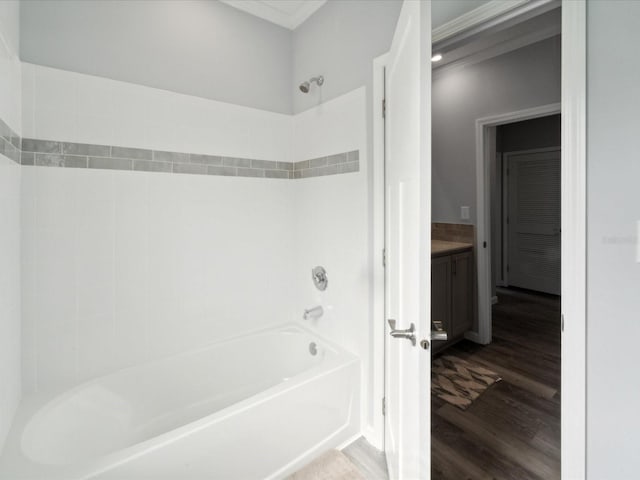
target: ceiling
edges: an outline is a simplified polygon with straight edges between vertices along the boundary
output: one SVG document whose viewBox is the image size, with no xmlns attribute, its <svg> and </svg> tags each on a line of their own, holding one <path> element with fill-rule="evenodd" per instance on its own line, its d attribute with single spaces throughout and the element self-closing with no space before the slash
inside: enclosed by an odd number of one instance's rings
<svg viewBox="0 0 640 480">
<path fill-rule="evenodd" d="M 301 24 L 322 6 L 326 3 L 327 0 L 220 0 L 233 7 L 273 23 L 292 30 L 296 28 Z"/>
</svg>

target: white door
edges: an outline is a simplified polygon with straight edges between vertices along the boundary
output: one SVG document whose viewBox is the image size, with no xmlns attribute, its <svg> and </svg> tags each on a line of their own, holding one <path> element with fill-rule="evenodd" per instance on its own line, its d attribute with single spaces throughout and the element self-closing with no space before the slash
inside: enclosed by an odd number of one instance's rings
<svg viewBox="0 0 640 480">
<path fill-rule="evenodd" d="M 385 450 L 391 479 L 430 479 L 430 350 L 421 348 L 421 339 L 430 339 L 430 243 L 431 205 L 430 76 L 431 72 L 430 3 L 413 0 L 405 0 L 398 21 L 387 63 L 385 79 L 386 114 L 385 125 L 385 245 L 387 256 L 385 275 L 386 291 L 386 318 L 395 320 L 395 330 L 409 330 L 412 324 L 415 330 L 404 335 L 415 337 L 415 344 L 408 338 L 392 337 L 390 324 L 386 324 L 385 395 L 386 410 L 385 423 Z"/>
<path fill-rule="evenodd" d="M 508 267 L 507 277 L 509 285 L 559 295 L 561 282 L 561 246 L 560 223 L 561 219 L 560 182 L 561 163 L 559 150 L 530 153 L 507 154 L 508 176 Z"/>
</svg>

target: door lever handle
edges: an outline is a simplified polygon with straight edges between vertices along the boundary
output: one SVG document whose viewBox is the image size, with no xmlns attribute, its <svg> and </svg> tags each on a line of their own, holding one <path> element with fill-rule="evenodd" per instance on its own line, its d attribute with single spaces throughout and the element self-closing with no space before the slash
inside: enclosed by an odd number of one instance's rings
<svg viewBox="0 0 640 480">
<path fill-rule="evenodd" d="M 414 333 L 415 331 L 415 326 L 412 322 L 409 329 L 396 329 L 396 319 L 388 319 L 388 323 L 391 329 L 389 334 L 394 338 L 404 338 L 410 340 L 413 346 L 417 345 L 416 344 L 416 338 Z"/>
<path fill-rule="evenodd" d="M 433 320 L 432 322 L 431 341 L 435 340 L 446 341 L 448 338 L 447 332 L 443 329 L 443 325 L 441 321 Z"/>
</svg>

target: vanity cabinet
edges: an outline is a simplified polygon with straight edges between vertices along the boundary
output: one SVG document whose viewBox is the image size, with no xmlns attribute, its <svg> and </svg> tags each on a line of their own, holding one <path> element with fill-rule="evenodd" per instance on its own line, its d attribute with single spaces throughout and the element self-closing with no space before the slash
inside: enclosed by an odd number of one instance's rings
<svg viewBox="0 0 640 480">
<path fill-rule="evenodd" d="M 441 321 L 443 328 L 448 333 L 448 341 L 433 341 L 433 352 L 439 352 L 462 338 L 465 332 L 471 329 L 473 324 L 473 274 L 474 270 L 472 249 L 471 248 L 453 253 L 444 252 L 432 257 L 431 276 L 431 297 L 432 301 L 431 308 L 432 320 Z"/>
</svg>

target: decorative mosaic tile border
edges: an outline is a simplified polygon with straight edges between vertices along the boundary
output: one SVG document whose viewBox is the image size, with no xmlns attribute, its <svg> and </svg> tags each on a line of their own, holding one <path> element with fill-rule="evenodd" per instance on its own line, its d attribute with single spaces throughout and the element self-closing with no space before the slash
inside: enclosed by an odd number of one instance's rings
<svg viewBox="0 0 640 480">
<path fill-rule="evenodd" d="M 113 146 L 52 141 L 24 138 L 22 142 L 22 150 L 21 165 L 29 165 L 74 168 L 90 168 L 175 173 L 200 174 L 265 178 L 292 179 L 355 172 L 359 171 L 359 151 L 346 152 L 334 155 L 293 163 L 211 155 L 163 151 Z"/>
</svg>

